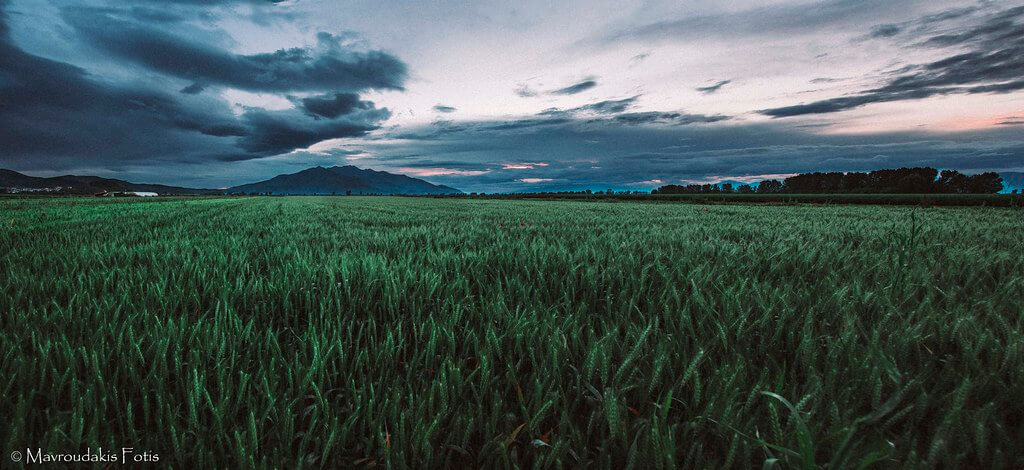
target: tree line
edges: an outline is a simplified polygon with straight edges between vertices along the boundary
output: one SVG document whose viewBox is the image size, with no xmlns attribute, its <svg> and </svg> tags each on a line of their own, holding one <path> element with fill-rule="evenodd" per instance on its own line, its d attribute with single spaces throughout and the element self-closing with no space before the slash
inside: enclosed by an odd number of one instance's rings
<svg viewBox="0 0 1024 470">
<path fill-rule="evenodd" d="M 1002 178 L 995 172 L 966 175 L 954 170 L 938 170 L 926 167 L 883 169 L 869 172 L 819 172 L 798 174 L 780 181 L 776 179 L 765 180 L 756 185 L 743 184 L 735 187 L 730 183 L 710 184 L 667 185 L 652 190 L 652 194 L 760 193 L 782 193 L 805 194 L 840 193 L 908 194 L 950 193 L 957 194 L 988 194 L 1000 192 L 1003 187 Z"/>
</svg>

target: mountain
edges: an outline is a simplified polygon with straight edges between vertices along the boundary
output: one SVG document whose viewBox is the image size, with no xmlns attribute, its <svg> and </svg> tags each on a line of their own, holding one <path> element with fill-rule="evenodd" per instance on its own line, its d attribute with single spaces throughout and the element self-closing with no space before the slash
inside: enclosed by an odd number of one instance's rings
<svg viewBox="0 0 1024 470">
<path fill-rule="evenodd" d="M 1000 192 L 1008 193 L 1015 189 L 1019 192 L 1024 191 L 1024 172 L 1000 172 L 1000 175 L 1003 179 L 1004 189 Z"/>
<path fill-rule="evenodd" d="M 237 186 L 227 189 L 226 193 L 262 193 L 307 195 L 322 194 L 389 194 L 458 194 L 462 191 L 445 186 L 432 184 L 425 181 L 407 176 L 368 169 L 364 170 L 353 166 L 338 166 L 326 168 L 317 166 L 296 173 L 280 175 L 265 181 Z"/>
<path fill-rule="evenodd" d="M 119 192 L 154 192 L 160 194 L 202 194 L 219 193 L 219 190 L 185 188 L 155 184 L 138 184 L 116 179 L 103 178 L 94 176 L 81 176 L 69 175 L 53 177 L 33 177 L 12 170 L 0 169 L 0 192 L 41 192 L 67 194 L 93 194 L 106 191 Z"/>
</svg>

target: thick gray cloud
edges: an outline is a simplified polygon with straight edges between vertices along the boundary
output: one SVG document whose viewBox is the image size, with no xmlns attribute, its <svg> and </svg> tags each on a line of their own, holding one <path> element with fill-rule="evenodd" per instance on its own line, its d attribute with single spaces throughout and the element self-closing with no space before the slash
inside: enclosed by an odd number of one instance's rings
<svg viewBox="0 0 1024 470">
<path fill-rule="evenodd" d="M 180 91 L 181 93 L 193 95 L 198 94 L 205 90 L 205 86 L 198 82 L 196 82 L 181 89 Z"/>
<path fill-rule="evenodd" d="M 268 111 L 260 109 L 250 109 L 243 114 L 241 119 L 249 130 L 239 141 L 239 146 L 251 154 L 269 156 L 288 152 L 298 148 L 304 148 L 322 141 L 335 138 L 364 136 L 370 131 L 377 128 L 376 123 L 385 119 L 390 115 L 387 109 L 374 109 L 370 108 L 342 119 L 304 119 L 300 113 L 289 111 Z"/>
<path fill-rule="evenodd" d="M 296 99 L 302 111 L 268 111 L 255 108 L 247 109 L 239 118 L 220 98 L 197 96 L 205 85 L 197 82 L 177 92 L 144 85 L 100 80 L 79 67 L 27 53 L 14 44 L 10 37 L 6 3 L 0 0 L 0 104 L 0 141 L 5 142 L 0 165 L 25 169 L 83 166 L 113 168 L 132 165 L 244 160 L 288 152 L 326 139 L 364 135 L 389 116 L 388 110 L 375 108 L 372 102 L 359 100 L 356 94 L 342 93 Z"/>
<path fill-rule="evenodd" d="M 360 100 L 358 95 L 351 93 L 335 93 L 324 95 L 307 97 L 296 100 L 301 108 L 315 118 L 323 117 L 333 119 L 343 115 L 346 115 L 358 110 L 369 110 L 375 108 L 372 102 Z"/>
<path fill-rule="evenodd" d="M 272 4 L 283 3 L 289 0 L 126 0 L 127 3 L 143 3 L 162 4 L 175 3 L 193 5 L 207 5 L 241 3 L 264 4 Z"/>
<path fill-rule="evenodd" d="M 0 96 L 0 141 L 4 142 L 3 160 L 31 167 L 57 160 L 67 162 L 84 158 L 124 163 L 149 158 L 185 160 L 223 156 L 237 151 L 229 145 L 220 144 L 216 136 L 239 134 L 232 115 L 226 108 L 193 107 L 180 103 L 172 96 L 150 89 L 134 86 L 119 87 L 94 80 L 82 69 L 26 53 L 11 43 L 4 1 L 0 1 Z"/>
<path fill-rule="evenodd" d="M 928 38 L 921 44 L 933 47 L 967 47 L 966 52 L 960 51 L 941 60 L 906 67 L 880 87 L 869 89 L 853 95 L 821 100 L 809 103 L 763 110 L 762 114 L 774 117 L 785 117 L 812 114 L 832 113 L 856 108 L 873 103 L 921 99 L 937 95 L 991 93 L 1008 93 L 1024 89 L 1024 7 L 1017 7 L 996 13 L 978 25 L 958 33 L 937 35 Z"/>
<path fill-rule="evenodd" d="M 370 89 L 401 89 L 408 73 L 405 64 L 395 57 L 381 51 L 355 52 L 344 48 L 339 38 L 325 32 L 317 33 L 317 47 L 281 49 L 271 53 L 240 55 L 169 33 L 149 25 L 128 20 L 108 9 L 84 8 L 65 8 L 64 18 L 84 40 L 107 53 L 139 64 L 161 73 L 207 84 L 218 84 L 251 91 L 360 91 Z"/>
</svg>

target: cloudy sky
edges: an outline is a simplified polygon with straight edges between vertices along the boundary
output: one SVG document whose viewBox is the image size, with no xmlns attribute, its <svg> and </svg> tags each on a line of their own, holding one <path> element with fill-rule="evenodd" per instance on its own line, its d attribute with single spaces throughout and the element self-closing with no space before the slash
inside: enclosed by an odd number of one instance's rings
<svg viewBox="0 0 1024 470">
<path fill-rule="evenodd" d="M 74 173 L 198 187 L 226 187 L 314 166 L 351 165 L 408 174 L 469 191 L 531 191 L 593 188 L 648 189 L 663 184 L 731 180 L 752 181 L 812 170 L 865 170 L 906 166 L 930 166 L 968 171 L 1024 171 L 1024 1 L 860 0 L 518 1 L 138 0 L 0 0 L 0 166 L 40 176 Z"/>
</svg>

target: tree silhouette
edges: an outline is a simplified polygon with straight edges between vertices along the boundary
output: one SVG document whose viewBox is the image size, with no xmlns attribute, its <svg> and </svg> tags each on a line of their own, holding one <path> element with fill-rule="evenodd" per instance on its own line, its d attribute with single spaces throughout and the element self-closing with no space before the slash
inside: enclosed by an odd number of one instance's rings
<svg viewBox="0 0 1024 470">
<path fill-rule="evenodd" d="M 773 179 L 762 181 L 756 189 L 756 193 L 773 193 L 782 192 L 796 194 L 844 193 L 890 193 L 913 194 L 948 193 L 996 193 L 1002 190 L 1003 186 L 1002 178 L 994 171 L 967 176 L 955 170 L 939 170 L 927 167 L 915 167 L 913 168 L 881 169 L 867 173 L 859 172 L 818 172 L 798 174 L 785 179 L 783 182 Z M 652 191 L 652 194 L 686 194 L 731 193 L 734 189 L 731 183 L 710 184 L 666 185 Z M 740 185 L 735 191 L 741 193 L 754 192 L 748 185 Z"/>
<path fill-rule="evenodd" d="M 763 181 L 758 185 L 757 192 L 760 193 L 774 193 L 782 191 L 783 185 L 781 181 L 773 179 Z"/>
</svg>

